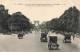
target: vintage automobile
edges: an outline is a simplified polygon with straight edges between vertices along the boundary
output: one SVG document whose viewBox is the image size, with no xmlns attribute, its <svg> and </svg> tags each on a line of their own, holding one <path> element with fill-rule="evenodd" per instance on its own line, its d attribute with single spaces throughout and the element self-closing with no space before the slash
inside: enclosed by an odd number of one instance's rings
<svg viewBox="0 0 80 52">
<path fill-rule="evenodd" d="M 66 43 L 71 43 L 71 35 L 69 34 L 65 34 L 64 37 L 63 42 Z"/>
<path fill-rule="evenodd" d="M 49 36 L 49 41 L 48 46 L 49 50 L 57 50 L 59 48 L 59 44 L 57 42 L 57 36 Z"/>
<path fill-rule="evenodd" d="M 19 33 L 18 36 L 19 39 L 23 39 L 24 33 Z"/>
<path fill-rule="evenodd" d="M 41 33 L 40 41 L 43 42 L 47 42 L 47 37 L 46 33 Z"/>
</svg>

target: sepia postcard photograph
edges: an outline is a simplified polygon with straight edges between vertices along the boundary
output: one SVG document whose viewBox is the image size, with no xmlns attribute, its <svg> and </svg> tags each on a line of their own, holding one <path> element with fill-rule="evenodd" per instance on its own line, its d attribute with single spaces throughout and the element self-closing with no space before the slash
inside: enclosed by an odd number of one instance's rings
<svg viewBox="0 0 80 52">
<path fill-rule="evenodd" d="M 80 0 L 0 0 L 0 52 L 80 52 Z"/>
</svg>

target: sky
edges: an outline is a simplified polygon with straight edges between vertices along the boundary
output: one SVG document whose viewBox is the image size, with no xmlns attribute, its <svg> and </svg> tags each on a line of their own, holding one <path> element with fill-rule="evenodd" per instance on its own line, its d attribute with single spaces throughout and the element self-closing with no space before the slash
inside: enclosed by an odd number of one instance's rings
<svg viewBox="0 0 80 52">
<path fill-rule="evenodd" d="M 9 14 L 11 14 L 11 15 L 16 12 L 20 12 L 19 11 L 23 13 L 21 14 L 23 14 L 27 17 L 28 17 L 33 24 L 34 20 L 39 20 L 40 22 L 40 23 L 44 21 L 48 21 L 54 18 L 59 18 L 64 12 L 66 10 L 70 7 L 76 6 L 80 11 L 80 0 L 0 0 L 0 4 L 4 5 L 6 9 L 9 9 Z"/>
</svg>

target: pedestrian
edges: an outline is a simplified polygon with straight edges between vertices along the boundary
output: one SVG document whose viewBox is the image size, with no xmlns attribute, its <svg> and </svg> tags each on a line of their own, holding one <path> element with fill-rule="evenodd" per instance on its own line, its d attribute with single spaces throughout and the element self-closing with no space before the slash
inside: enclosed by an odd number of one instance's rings
<svg viewBox="0 0 80 52">
<path fill-rule="evenodd" d="M 75 35 L 73 35 L 73 41 L 75 39 Z"/>
</svg>

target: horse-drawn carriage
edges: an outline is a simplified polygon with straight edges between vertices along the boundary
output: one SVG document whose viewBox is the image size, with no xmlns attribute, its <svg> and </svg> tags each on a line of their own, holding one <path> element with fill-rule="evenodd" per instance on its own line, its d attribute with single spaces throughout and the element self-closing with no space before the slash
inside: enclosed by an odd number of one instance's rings
<svg viewBox="0 0 80 52">
<path fill-rule="evenodd" d="M 57 42 L 57 36 L 49 36 L 49 41 L 48 46 L 49 50 L 55 49 L 56 51 L 59 47 L 59 44 Z"/>
<path fill-rule="evenodd" d="M 71 35 L 70 34 L 66 34 L 65 33 L 63 42 L 66 43 L 71 43 Z"/>
<path fill-rule="evenodd" d="M 40 41 L 43 42 L 47 42 L 47 37 L 46 33 L 41 33 L 41 36 Z"/>
</svg>

